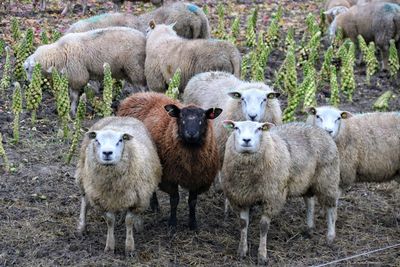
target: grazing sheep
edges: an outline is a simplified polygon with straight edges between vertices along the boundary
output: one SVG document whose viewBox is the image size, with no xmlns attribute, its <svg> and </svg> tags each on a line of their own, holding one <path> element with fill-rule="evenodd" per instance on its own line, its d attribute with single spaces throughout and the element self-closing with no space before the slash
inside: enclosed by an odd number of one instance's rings
<svg viewBox="0 0 400 267">
<path fill-rule="evenodd" d="M 325 106 L 317 108 L 311 107 L 308 112 L 307 123 L 318 126 L 327 131 L 333 138 L 338 148 L 340 159 L 341 187 L 350 185 L 355 182 L 384 182 L 392 180 L 396 180 L 400 182 L 400 113 L 396 112 L 374 113 L 370 113 L 355 115 L 330 106 Z"/>
<path fill-rule="evenodd" d="M 80 158 L 75 175 L 76 181 L 83 194 L 81 198 L 81 207 L 78 230 L 81 234 L 85 230 L 86 222 L 86 215 L 88 204 L 105 212 L 105 217 L 108 229 L 105 250 L 114 252 L 115 246 L 114 230 L 115 220 L 115 211 L 127 211 L 125 222 L 126 226 L 126 245 L 125 250 L 127 254 L 131 254 L 135 249 L 132 228 L 134 220 L 138 218 L 139 213 L 148 207 L 151 196 L 161 179 L 161 166 L 154 143 L 142 122 L 132 118 L 107 117 L 94 124 L 85 136 L 81 147 Z"/>
<path fill-rule="evenodd" d="M 103 66 L 105 62 L 110 65 L 113 77 L 117 79 L 126 79 L 129 83 L 144 86 L 146 82 L 144 74 L 145 50 L 145 36 L 140 32 L 131 28 L 121 27 L 110 27 L 110 28 L 95 30 L 83 33 L 74 33 L 68 34 L 62 37 L 55 43 L 41 46 L 25 61 L 24 66 L 29 79 L 36 63 L 40 63 L 45 75 L 50 75 L 52 67 L 62 72 L 67 76 L 70 88 L 71 106 L 71 111 L 73 115 L 75 114 L 77 103 L 81 89 L 87 84 L 89 80 L 99 80 L 103 79 Z M 118 46 L 115 45 L 115 40 L 118 40 Z"/>
<path fill-rule="evenodd" d="M 329 28 L 329 33 L 332 40 L 335 35 L 337 28 L 342 28 L 344 36 L 350 38 L 355 44 L 357 41 L 357 36 L 360 35 L 364 38 L 367 43 L 373 41 L 381 51 L 382 55 L 382 70 L 388 70 L 389 43 L 390 39 L 394 39 L 399 48 L 399 41 L 400 37 L 399 33 L 400 29 L 400 6 L 392 3 L 377 3 L 371 3 L 360 5 L 356 5 L 352 7 L 346 12 L 342 13 L 335 17 Z"/>
<path fill-rule="evenodd" d="M 143 121 L 155 141 L 163 169 L 162 182 L 158 185 L 162 191 L 167 192 L 170 196 L 171 213 L 169 221 L 169 225 L 174 230 L 177 224 L 176 211 L 179 199 L 178 185 L 189 191 L 189 225 L 190 229 L 196 229 L 197 225 L 195 211 L 197 200 L 197 195 L 208 190 L 219 168 L 218 151 L 212 125 L 213 124 L 208 121 L 218 117 L 222 110 L 218 108 L 212 108 L 205 110 L 199 107 L 192 105 L 185 106 L 175 100 L 171 99 L 160 93 L 149 92 L 147 93 L 138 93 L 134 94 L 122 101 L 117 112 L 119 116 L 131 116 Z M 154 195 L 153 203 L 156 203 L 156 195 Z"/>
<path fill-rule="evenodd" d="M 214 122 L 214 130 L 219 149 L 220 161 L 222 165 L 225 149 L 225 144 L 230 134 L 223 128 L 223 121 L 227 119 L 239 121 L 246 120 L 269 122 L 279 125 L 282 124 L 282 114 L 279 102 L 277 97 L 281 94 L 273 91 L 273 89 L 261 82 L 246 82 L 240 80 L 230 73 L 222 72 L 207 72 L 195 75 L 189 82 L 184 91 L 182 98 L 184 103 L 192 103 L 200 106 L 204 108 L 211 106 L 221 107 L 224 111 Z"/>
<path fill-rule="evenodd" d="M 174 28 L 178 35 L 190 39 L 202 38 L 206 39 L 210 38 L 210 28 L 208 20 L 202 9 L 193 4 L 178 2 L 170 5 L 166 5 L 156 9 L 153 11 L 137 16 L 120 13 L 98 15 L 75 23 L 70 27 L 67 33 L 78 32 L 84 32 L 89 30 L 114 26 L 124 26 L 134 28 L 144 33 L 146 33 L 150 21 L 153 20 L 157 23 L 161 23 L 170 24 L 175 23 Z"/>
<path fill-rule="evenodd" d="M 179 37 L 173 29 L 172 25 L 156 24 L 151 20 L 150 25 L 151 29 L 147 35 L 145 70 L 145 74 L 148 86 L 150 90 L 161 92 L 165 91 L 170 80 L 178 68 L 181 70 L 181 78 L 179 87 L 179 91 L 182 92 L 190 78 L 196 74 L 208 71 L 223 71 L 231 73 L 238 77 L 240 76 L 240 63 L 241 59 L 240 54 L 237 48 L 229 42 L 212 39 L 204 40 L 189 40 Z"/>
<path fill-rule="evenodd" d="M 234 131 L 227 140 L 224 163 L 222 168 L 223 180 L 223 189 L 231 204 L 240 211 L 241 238 L 238 252 L 240 257 L 244 257 L 248 251 L 247 238 L 247 231 L 249 223 L 249 208 L 257 204 L 261 206 L 260 239 L 258 254 L 259 265 L 267 262 L 267 234 L 271 219 L 281 211 L 288 197 L 297 196 L 303 196 L 307 206 L 307 225 L 311 230 L 314 226 L 314 219 L 313 214 L 314 208 L 313 195 L 317 196 L 321 204 L 326 210 L 328 224 L 327 241 L 332 242 L 335 237 L 336 210 L 339 191 L 339 158 L 337 149 L 335 144 L 328 134 L 320 129 L 301 123 L 293 123 L 271 128 L 273 124 L 248 121 L 238 122 L 228 120 L 223 122 L 225 127 Z"/>
</svg>

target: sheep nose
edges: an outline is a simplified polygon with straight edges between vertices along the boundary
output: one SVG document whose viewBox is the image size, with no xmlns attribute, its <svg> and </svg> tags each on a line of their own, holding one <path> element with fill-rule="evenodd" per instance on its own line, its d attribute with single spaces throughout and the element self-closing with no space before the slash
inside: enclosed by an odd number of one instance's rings
<svg viewBox="0 0 400 267">
<path fill-rule="evenodd" d="M 243 139 L 243 141 L 247 144 L 252 140 L 250 139 Z"/>
<path fill-rule="evenodd" d="M 114 153 L 111 151 L 104 151 L 102 152 L 104 156 L 108 157 L 112 155 Z"/>
<path fill-rule="evenodd" d="M 255 121 L 256 117 L 258 116 L 256 115 L 249 115 L 251 121 Z"/>
</svg>

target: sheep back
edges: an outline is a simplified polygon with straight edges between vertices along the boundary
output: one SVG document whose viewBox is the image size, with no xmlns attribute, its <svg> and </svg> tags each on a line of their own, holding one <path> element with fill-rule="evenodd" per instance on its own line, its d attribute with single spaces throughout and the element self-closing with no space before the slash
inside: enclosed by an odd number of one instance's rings
<svg viewBox="0 0 400 267">
<path fill-rule="evenodd" d="M 175 118 L 169 116 L 163 106 L 173 104 L 180 108 L 184 107 L 182 104 L 159 93 L 147 92 L 149 93 L 137 93 L 132 95 L 121 102 L 118 111 L 118 116 L 132 116 L 144 122 L 156 144 L 158 152 L 163 169 L 162 181 L 160 185 L 160 189 L 170 194 L 174 193 L 174 185 L 178 184 L 189 191 L 195 191 L 201 193 L 209 189 L 219 168 L 217 144 L 213 132 L 212 124 L 209 123 L 203 145 L 197 148 L 189 147 L 184 146 L 179 139 L 178 134 L 178 126 Z"/>
<path fill-rule="evenodd" d="M 213 39 L 203 40 L 205 39 L 190 40 L 184 39 L 177 36 L 171 36 L 163 34 L 159 36 L 155 33 L 148 36 L 146 47 L 145 73 L 148 85 L 150 90 L 158 92 L 164 92 L 170 80 L 179 67 L 181 71 L 181 82 L 178 91 L 183 92 L 186 85 L 190 78 L 199 73 L 209 71 L 224 71 L 233 74 L 238 77 L 240 76 L 240 63 L 241 57 L 237 48 L 229 42 Z"/>
<path fill-rule="evenodd" d="M 113 130 L 119 132 L 128 133 L 134 137 L 130 140 L 125 141 L 124 145 L 124 150 L 120 162 L 115 165 L 105 166 L 97 163 L 94 153 L 94 140 L 92 140 L 86 135 L 83 140 L 80 152 L 80 157 L 75 175 L 76 181 L 79 187 L 85 194 L 91 205 L 105 211 L 109 211 L 114 212 L 130 208 L 138 212 L 142 211 L 148 207 L 150 198 L 161 179 L 161 166 L 154 143 L 153 143 L 149 134 L 142 122 L 132 118 L 107 117 L 94 124 L 88 132 L 102 130 Z"/>
</svg>

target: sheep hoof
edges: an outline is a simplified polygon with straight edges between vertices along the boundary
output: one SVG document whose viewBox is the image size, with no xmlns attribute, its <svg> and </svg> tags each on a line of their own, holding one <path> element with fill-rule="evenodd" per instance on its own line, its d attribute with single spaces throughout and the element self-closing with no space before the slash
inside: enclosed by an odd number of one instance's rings
<svg viewBox="0 0 400 267">
<path fill-rule="evenodd" d="M 127 257 L 134 258 L 136 255 L 136 251 L 135 251 L 131 249 L 126 248 L 125 252 L 125 256 Z"/>
<path fill-rule="evenodd" d="M 308 228 L 304 230 L 303 235 L 305 238 L 311 238 L 313 236 L 314 232 L 314 228 Z"/>
<path fill-rule="evenodd" d="M 114 252 L 114 248 L 113 248 L 110 246 L 106 245 L 105 250 L 104 248 L 104 252 L 109 253 L 107 254 L 112 254 L 113 256 Z"/>
<path fill-rule="evenodd" d="M 238 258 L 241 260 L 245 258 L 246 256 L 246 251 L 242 249 L 239 248 L 237 254 L 238 254 Z"/>
<path fill-rule="evenodd" d="M 258 265 L 262 265 L 264 266 L 268 265 L 268 258 L 266 256 L 258 255 Z"/>
<path fill-rule="evenodd" d="M 158 213 L 160 212 L 160 208 L 158 203 L 159 202 L 155 203 L 151 201 L 150 204 L 151 211 L 154 213 Z"/>
</svg>

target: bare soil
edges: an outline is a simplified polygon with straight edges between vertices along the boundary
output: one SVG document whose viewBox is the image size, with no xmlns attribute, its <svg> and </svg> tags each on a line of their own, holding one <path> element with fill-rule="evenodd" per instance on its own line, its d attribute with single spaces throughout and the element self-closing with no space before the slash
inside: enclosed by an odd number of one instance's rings
<svg viewBox="0 0 400 267">
<path fill-rule="evenodd" d="M 59 129 L 53 96 L 46 92 L 38 114 L 38 122 L 32 126 L 29 113 L 23 112 L 21 123 L 21 142 L 16 145 L 12 144 L 12 128 L 11 97 L 13 88 L 9 87 L 0 99 L 0 131 L 4 136 L 3 144 L 12 165 L 12 171 L 6 174 L 1 167 L 3 163 L 0 158 L 0 266 L 187 266 L 191 265 L 212 266 L 244 266 L 256 264 L 259 236 L 258 222 L 260 218 L 257 206 L 252 210 L 249 234 L 249 256 L 243 260 L 238 259 L 236 253 L 240 234 L 237 214 L 231 212 L 228 218 L 224 219 L 223 205 L 224 195 L 213 188 L 199 198 L 197 210 L 199 229 L 196 233 L 187 228 L 188 213 L 186 192 L 182 191 L 178 214 L 178 232 L 172 236 L 167 232 L 167 220 L 169 213 L 169 200 L 166 194 L 159 192 L 161 210 L 158 215 L 149 211 L 144 214 L 144 231 L 135 234 L 137 256 L 129 259 L 124 256 L 125 227 L 121 215 L 116 229 L 117 247 L 114 255 L 104 253 L 106 226 L 101 214 L 93 209 L 89 210 L 87 233 L 82 238 L 76 234 L 76 225 L 79 212 L 79 192 L 73 177 L 76 164 L 76 156 L 69 166 L 64 162 L 70 145 L 57 135 Z M 305 234 L 305 207 L 301 198 L 290 199 L 281 214 L 274 218 L 268 234 L 268 253 L 271 266 L 302 266 L 317 265 L 380 248 L 400 243 L 399 209 L 400 211 L 400 185 L 393 182 L 385 184 L 356 184 L 343 193 L 339 202 L 337 228 L 337 237 L 334 244 L 329 246 L 325 243 L 326 219 L 317 211 L 316 230 L 311 237 Z M 11 40 L 9 29 L 11 16 L 18 16 L 23 28 L 32 27 L 64 30 L 73 22 L 81 18 L 79 4 L 73 14 L 63 19 L 56 4 L 50 5 L 50 10 L 44 13 L 32 12 L 31 5 L 19 3 L 8 12 L 1 11 L 0 37 L 7 41 Z M 389 78 L 379 73 L 374 76 L 369 87 L 365 81 L 365 71 L 363 66 L 356 66 L 357 89 L 351 104 L 344 99 L 340 107 L 353 112 L 371 112 L 373 101 L 387 89 L 399 94 L 399 78 Z M 304 20 L 308 11 L 317 14 L 321 3 L 317 1 L 280 1 L 284 8 L 282 39 L 289 25 L 295 26 L 296 38 L 300 38 L 305 27 Z M 234 16 L 241 16 L 241 32 L 244 37 L 246 16 L 254 6 L 259 5 L 259 27 L 266 27 L 265 23 L 277 7 L 275 2 L 237 4 L 233 1 L 226 1 L 229 13 L 226 17 L 229 26 Z M 400 266 L 400 247 L 398 247 L 340 262 L 335 266 Z M 273 79 L 272 73 L 278 69 L 284 57 L 284 53 L 277 49 L 270 57 L 266 74 L 267 79 Z M 90 15 L 112 10 L 111 4 L 98 4 L 90 1 Z M 197 1 L 199 5 L 209 4 L 211 26 L 217 28 L 215 1 Z M 318 104 L 325 104 L 330 88 L 326 85 L 318 90 Z M 135 3 L 133 10 L 138 13 L 150 8 L 149 3 L 144 6 Z M 398 97 L 390 102 L 390 110 L 398 110 L 400 102 Z M 89 128 L 96 120 L 89 113 L 84 125 Z M 283 108 L 287 105 L 283 95 L 282 100 Z M 4 61 L 3 57 L 0 62 L 2 71 Z"/>
</svg>

